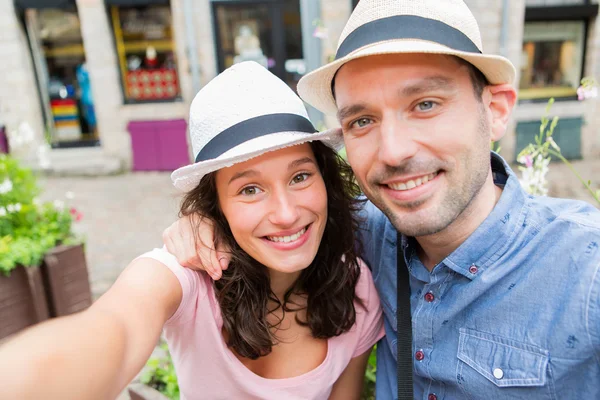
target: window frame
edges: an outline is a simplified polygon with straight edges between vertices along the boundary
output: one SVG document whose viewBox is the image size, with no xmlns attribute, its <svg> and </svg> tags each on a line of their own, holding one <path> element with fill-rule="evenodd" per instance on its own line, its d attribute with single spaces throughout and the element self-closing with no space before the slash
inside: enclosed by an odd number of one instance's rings
<svg viewBox="0 0 600 400">
<path fill-rule="evenodd" d="M 119 33 L 121 29 L 119 16 L 118 12 L 119 8 L 126 7 L 146 6 L 157 5 L 167 6 L 169 8 L 171 20 L 171 30 L 174 25 L 172 7 L 170 1 L 164 4 L 148 2 L 147 4 L 110 4 L 106 1 L 106 12 L 111 28 L 112 37 L 114 48 L 117 58 L 120 85 L 123 98 L 123 105 L 130 105 L 158 104 L 167 103 L 177 103 L 183 101 L 180 76 L 179 61 L 177 55 L 177 46 L 174 35 L 169 39 L 163 41 L 170 41 L 170 50 L 175 58 L 178 94 L 172 98 L 158 99 L 148 99 L 138 100 L 130 98 L 126 86 L 126 75 L 127 69 L 125 52 L 122 57 L 120 53 L 125 51 L 124 43 L 118 43 L 117 32 L 117 23 L 118 27 Z"/>
<path fill-rule="evenodd" d="M 571 5 L 533 6 L 526 6 L 524 20 L 524 24 L 531 22 L 583 22 L 582 55 L 580 75 L 580 79 L 584 78 L 585 66 L 585 62 L 587 55 L 588 39 L 590 27 L 590 20 L 598 15 L 599 4 L 592 4 L 590 0 L 584 0 L 584 4 Z M 523 98 L 519 95 L 519 103 L 546 103 L 550 97 L 555 97 L 555 101 L 571 101 L 577 99 L 577 94 L 563 96 L 538 97 L 530 98 Z M 519 87 L 519 94 L 523 90 L 528 90 Z M 525 42 L 522 38 L 521 45 Z"/>
</svg>

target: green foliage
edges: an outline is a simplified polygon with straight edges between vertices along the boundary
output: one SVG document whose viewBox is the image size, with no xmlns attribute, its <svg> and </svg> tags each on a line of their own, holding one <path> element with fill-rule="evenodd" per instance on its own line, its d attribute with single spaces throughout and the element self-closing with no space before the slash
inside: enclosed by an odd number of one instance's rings
<svg viewBox="0 0 600 400">
<path fill-rule="evenodd" d="M 9 275 L 11 270 L 20 265 L 28 266 L 39 265 L 45 253 L 58 244 L 70 244 L 76 242 L 72 230 L 73 216 L 69 209 L 62 206 L 56 206 L 51 203 L 38 203 L 36 199 L 41 190 L 32 171 L 19 165 L 18 161 L 6 155 L 0 155 L 0 274 Z"/>
<path fill-rule="evenodd" d="M 545 194 L 530 189 L 545 185 L 545 178 L 550 160 L 551 155 L 561 160 L 573 173 L 586 188 L 597 203 L 600 204 L 600 190 L 593 190 L 591 180 L 584 180 L 580 174 L 568 160 L 563 156 L 560 148 L 553 139 L 553 133 L 560 119 L 556 116 L 551 119 L 548 116 L 554 101 L 552 97 L 548 102 L 544 114 L 541 119 L 539 133 L 535 136 L 534 143 L 531 143 L 520 152 L 517 158 L 518 163 L 525 164 L 525 167 L 519 167 L 523 175 L 522 184 L 529 193 L 534 194 Z"/>
<path fill-rule="evenodd" d="M 148 360 L 145 373 L 141 376 L 141 382 L 159 391 L 170 399 L 179 400 L 180 396 L 178 383 L 174 367 L 166 343 L 161 343 L 160 348 L 166 352 L 166 357 L 153 357 Z"/>
<path fill-rule="evenodd" d="M 363 392 L 361 396 L 361 400 L 374 400 L 375 398 L 376 367 L 376 347 L 375 345 L 370 354 L 364 379 Z"/>
</svg>

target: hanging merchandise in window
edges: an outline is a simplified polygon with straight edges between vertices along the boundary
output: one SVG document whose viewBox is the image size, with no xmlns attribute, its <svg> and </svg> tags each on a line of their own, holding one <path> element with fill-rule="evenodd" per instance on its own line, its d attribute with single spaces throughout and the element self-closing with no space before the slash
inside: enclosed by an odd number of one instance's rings
<svg viewBox="0 0 600 400">
<path fill-rule="evenodd" d="M 35 11 L 31 10 L 36 21 L 37 32 L 32 32 L 32 37 L 36 37 L 43 56 L 44 66 L 48 76 L 40 82 L 47 82 L 47 91 L 50 103 L 51 121 L 48 125 L 53 128 L 50 133 L 53 144 L 57 145 L 82 141 L 97 142 L 96 123 L 92 92 L 85 57 L 80 27 L 80 22 L 76 10 L 44 9 Z"/>
</svg>

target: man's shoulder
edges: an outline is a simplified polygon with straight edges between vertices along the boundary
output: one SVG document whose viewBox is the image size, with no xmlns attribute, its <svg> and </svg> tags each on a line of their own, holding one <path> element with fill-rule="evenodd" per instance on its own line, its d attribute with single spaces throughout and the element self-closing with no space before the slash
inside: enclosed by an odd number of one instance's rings
<svg viewBox="0 0 600 400">
<path fill-rule="evenodd" d="M 393 228 L 393 226 L 386 215 L 376 206 L 369 200 L 365 200 L 364 204 L 363 204 L 360 217 L 362 222 L 361 227 L 366 228 L 370 230 L 377 229 L 383 229 L 387 226 Z"/>
<path fill-rule="evenodd" d="M 550 232 L 559 229 L 568 229 L 570 236 L 574 237 L 577 234 L 589 235 L 591 237 L 596 237 L 600 236 L 600 210 L 586 202 L 577 200 L 546 197 L 531 197 L 528 219 L 531 222 L 536 224 L 540 227 L 547 227 Z"/>
</svg>

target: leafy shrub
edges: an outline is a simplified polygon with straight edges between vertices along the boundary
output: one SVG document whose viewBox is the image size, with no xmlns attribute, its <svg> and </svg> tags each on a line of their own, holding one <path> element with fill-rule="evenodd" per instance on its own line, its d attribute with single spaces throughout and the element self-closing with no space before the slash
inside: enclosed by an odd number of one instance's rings
<svg viewBox="0 0 600 400">
<path fill-rule="evenodd" d="M 39 265 L 45 253 L 50 249 L 59 244 L 69 244 L 77 241 L 72 232 L 73 217 L 75 213 L 59 203 L 54 204 L 49 202 L 41 203 L 36 200 L 41 190 L 32 171 L 19 165 L 18 161 L 7 155 L 0 155 L 0 273 L 7 275 L 19 265 L 29 266 L 34 265 Z"/>
</svg>

